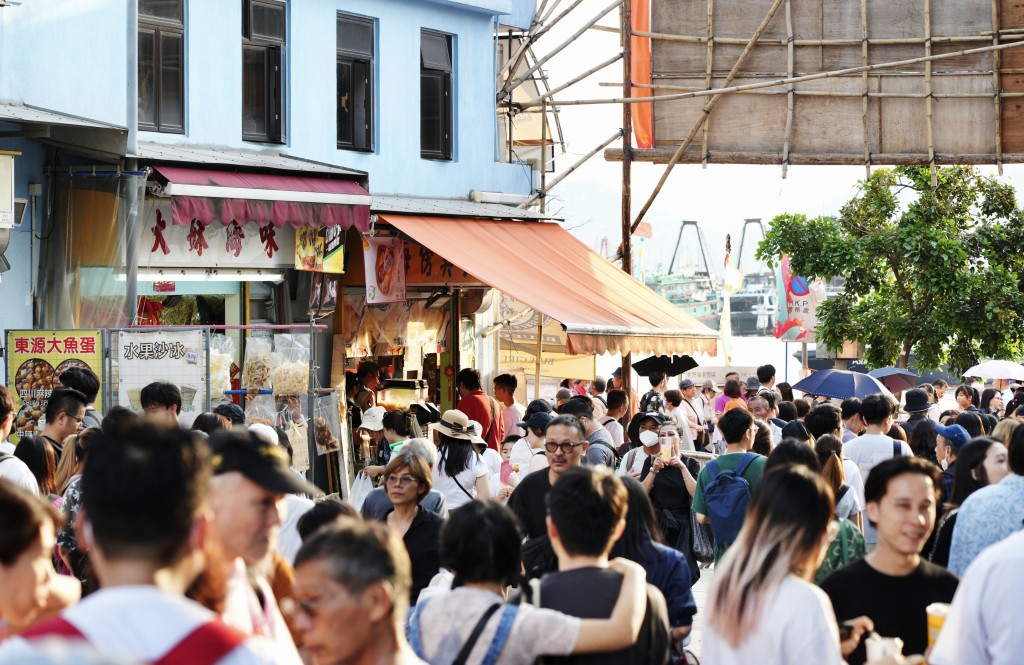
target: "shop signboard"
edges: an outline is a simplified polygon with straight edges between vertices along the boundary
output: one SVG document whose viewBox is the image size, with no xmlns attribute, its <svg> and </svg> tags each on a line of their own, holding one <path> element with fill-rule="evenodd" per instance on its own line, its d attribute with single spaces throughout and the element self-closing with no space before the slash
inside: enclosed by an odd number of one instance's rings
<svg viewBox="0 0 1024 665">
<path fill-rule="evenodd" d="M 205 333 L 202 329 L 185 331 L 121 331 L 118 336 L 116 361 L 118 365 L 118 401 L 120 405 L 135 410 L 141 410 L 141 390 L 148 384 L 159 381 L 166 381 L 177 386 L 182 396 L 182 406 L 179 420 L 183 426 L 190 427 L 196 416 L 205 410 L 207 394 L 207 367 Z"/>
<path fill-rule="evenodd" d="M 205 226 L 195 219 L 187 226 L 173 225 L 170 200 L 151 200 L 146 203 L 145 224 L 141 225 L 141 237 L 139 245 L 139 268 L 182 268 L 280 269 L 294 266 L 296 233 L 291 226 L 260 225 L 255 222 L 232 221 L 227 224 L 215 223 Z"/>
<path fill-rule="evenodd" d="M 9 330 L 7 334 L 7 348 L 8 386 L 15 400 L 15 421 L 10 440 L 16 443 L 22 436 L 36 436 L 40 419 L 44 413 L 52 390 L 60 386 L 59 377 L 65 371 L 73 367 L 89 367 L 103 381 L 103 336 L 100 331 L 72 330 L 40 331 L 36 330 Z M 102 412 L 101 396 L 98 394 L 94 407 Z"/>
<path fill-rule="evenodd" d="M 404 260 L 405 281 L 408 286 L 485 286 L 481 281 L 442 256 L 423 246 L 408 240 L 404 242 L 402 255 Z M 341 286 L 363 286 L 365 252 L 361 251 L 359 245 L 355 245 L 356 251 L 350 252 L 347 258 L 348 271 L 339 278 Z"/>
<path fill-rule="evenodd" d="M 364 236 L 362 240 L 367 304 L 384 304 L 406 301 L 406 280 L 404 256 L 405 243 L 402 239 L 386 236 Z"/>
<path fill-rule="evenodd" d="M 568 378 L 584 380 L 593 380 L 596 376 L 596 355 L 576 355 L 545 351 L 541 357 L 541 377 L 563 379 Z M 535 349 L 530 349 L 524 346 L 513 350 L 504 348 L 500 350 L 499 365 L 499 372 L 515 373 L 519 369 L 526 375 L 534 376 L 536 371 L 536 360 Z"/>
<path fill-rule="evenodd" d="M 301 227 L 296 231 L 295 250 L 295 268 L 299 270 L 338 274 L 345 273 L 344 264 L 345 253 L 344 249 L 345 231 L 341 226 L 323 227 L 325 228 Z"/>
</svg>

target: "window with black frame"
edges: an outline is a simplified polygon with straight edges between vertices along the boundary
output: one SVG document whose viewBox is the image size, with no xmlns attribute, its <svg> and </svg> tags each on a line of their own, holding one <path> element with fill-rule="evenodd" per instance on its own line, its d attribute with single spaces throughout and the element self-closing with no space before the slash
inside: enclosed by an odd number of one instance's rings
<svg viewBox="0 0 1024 665">
<path fill-rule="evenodd" d="M 285 138 L 284 126 L 285 86 L 286 4 L 277 0 L 242 0 L 243 17 L 242 72 L 243 101 L 242 120 L 243 140 L 261 142 L 283 143 Z"/>
<path fill-rule="evenodd" d="M 369 151 L 373 150 L 373 77 L 374 55 L 374 23 L 373 19 L 338 13 L 337 25 L 337 147 L 343 149 Z"/>
<path fill-rule="evenodd" d="M 452 121 L 453 100 L 452 87 L 453 60 L 452 53 L 452 36 L 423 29 L 421 33 L 421 73 L 420 77 L 421 117 L 421 156 L 428 159 L 451 160 L 453 154 Z"/>
<path fill-rule="evenodd" d="M 138 11 L 138 129 L 171 133 L 184 133 L 184 0 L 139 0 Z"/>
</svg>

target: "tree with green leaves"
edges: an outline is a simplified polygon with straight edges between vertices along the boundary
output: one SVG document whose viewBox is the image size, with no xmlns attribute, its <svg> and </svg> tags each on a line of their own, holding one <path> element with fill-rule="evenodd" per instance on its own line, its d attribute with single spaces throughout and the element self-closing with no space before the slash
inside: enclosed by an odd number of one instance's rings
<svg viewBox="0 0 1024 665">
<path fill-rule="evenodd" d="M 836 350 L 848 339 L 864 343 L 868 365 L 907 367 L 911 352 L 915 353 L 915 368 L 926 372 L 948 362 L 951 371 L 961 372 L 983 357 L 1015 359 L 1021 355 L 1024 305 L 1024 214 L 1017 208 L 1014 189 L 965 165 L 938 169 L 937 187 L 932 187 L 930 171 L 922 166 L 875 170 L 867 180 L 859 182 L 857 195 L 842 207 L 838 218 L 783 214 L 773 219 L 764 241 L 758 245 L 757 259 L 771 263 L 788 253 L 793 272 L 811 278 L 845 277 L 845 291 L 818 306 L 817 344 Z"/>
</svg>

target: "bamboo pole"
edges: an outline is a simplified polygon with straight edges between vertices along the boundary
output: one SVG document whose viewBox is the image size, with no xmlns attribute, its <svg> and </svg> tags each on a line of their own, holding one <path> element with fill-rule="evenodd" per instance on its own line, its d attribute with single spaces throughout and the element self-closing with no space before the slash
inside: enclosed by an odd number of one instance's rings
<svg viewBox="0 0 1024 665">
<path fill-rule="evenodd" d="M 870 136 L 869 115 L 869 79 L 867 69 L 861 73 L 863 94 L 862 105 L 862 125 L 864 149 L 864 161 L 866 173 L 866 178 L 870 178 L 871 170 Z M 867 66 L 869 62 L 868 55 L 869 51 L 868 34 L 867 0 L 861 0 L 861 8 L 862 54 L 862 66 Z"/>
<path fill-rule="evenodd" d="M 714 9 L 714 0 L 707 0 L 707 46 L 705 84 L 706 89 L 712 89 L 713 79 L 714 33 L 713 23 Z M 709 122 L 705 122 L 703 127 L 702 138 L 702 168 L 706 168 L 707 164 L 709 137 Z"/>
<path fill-rule="evenodd" d="M 809 90 L 794 90 L 794 94 L 799 97 L 829 97 L 862 98 L 866 95 L 861 92 Z M 927 97 L 927 93 L 917 93 L 909 92 L 868 92 L 866 96 L 870 99 L 923 99 Z M 990 92 L 964 92 L 962 93 L 933 93 L 932 97 L 936 99 L 989 99 L 994 95 Z M 692 92 L 706 90 L 702 87 L 667 85 L 662 84 L 648 85 L 636 84 L 634 87 Z M 744 95 L 788 95 L 788 89 L 773 90 L 767 89 L 757 89 L 735 91 L 729 94 Z M 1004 92 L 1000 94 L 1004 98 L 1024 97 L 1024 92 Z M 622 85 L 608 82 L 599 85 L 609 87 Z"/>
<path fill-rule="evenodd" d="M 548 190 L 546 179 L 547 171 L 548 139 L 547 141 L 548 128 L 547 117 L 548 110 L 546 98 L 542 107 L 541 130 L 541 148 L 540 191 L 540 210 L 541 214 L 546 214 L 546 194 Z"/>
<path fill-rule="evenodd" d="M 508 94 L 517 87 L 527 80 L 549 60 L 570 45 L 577 39 L 592 25 L 616 8 L 622 5 L 625 0 L 616 0 L 604 9 L 596 16 L 591 19 L 581 28 L 568 39 L 561 44 L 552 51 L 537 61 L 523 74 L 504 86 L 503 92 Z M 510 74 L 509 79 L 514 72 L 514 69 Z"/>
<path fill-rule="evenodd" d="M 810 47 L 837 46 L 857 46 L 862 43 L 863 39 L 798 39 L 794 42 L 796 46 Z M 710 39 L 706 37 L 637 31 L 633 35 L 659 40 L 692 43 L 704 43 Z M 986 43 L 992 40 L 992 35 L 984 33 L 976 35 L 937 36 L 933 38 L 933 43 Z M 869 45 L 920 45 L 924 43 L 924 38 L 875 38 L 869 39 Z M 714 37 L 713 40 L 720 45 L 745 45 L 748 40 L 744 38 Z M 787 40 L 777 39 L 758 40 L 761 46 L 787 46 Z M 615 30 L 606 26 L 595 26 L 594 30 L 613 31 Z M 1002 35 L 1007 36 L 1005 30 Z"/>
<path fill-rule="evenodd" d="M 553 89 L 549 90 L 535 98 L 528 101 L 528 104 L 538 101 L 548 100 L 554 95 L 566 89 L 623 58 L 623 54 L 620 52 L 596 66 L 586 71 L 567 82 Z"/>
<path fill-rule="evenodd" d="M 787 113 L 783 147 L 782 179 L 786 179 L 789 163 L 790 142 L 792 137 L 795 101 L 794 87 L 791 83 L 787 92 Z M 785 0 L 785 13 L 787 36 L 787 74 L 791 79 L 794 75 L 794 38 L 792 16 L 792 0 Z"/>
<path fill-rule="evenodd" d="M 993 53 L 993 79 L 995 116 L 994 120 L 996 162 L 999 176 L 1003 174 L 1002 149 L 1002 95 L 1000 71 L 1002 62 L 1001 52 L 997 51 Z M 992 18 L 993 36 L 992 41 L 993 45 L 999 45 L 1000 7 L 999 0 L 992 0 Z"/>
<path fill-rule="evenodd" d="M 525 202 L 519 204 L 516 208 L 525 208 L 544 196 L 548 192 L 595 155 L 623 135 L 621 129 L 615 132 L 606 140 L 584 155 L 567 169 L 556 177 L 545 187 L 542 185 L 541 191 L 533 193 Z"/>
<path fill-rule="evenodd" d="M 622 251 L 621 270 L 632 278 L 632 258 L 631 237 L 632 229 L 630 225 L 632 207 L 631 188 L 632 146 L 632 128 L 631 107 L 627 104 L 622 105 L 622 127 L 621 131 L 623 158 L 622 171 L 620 221 L 621 225 L 621 240 L 620 247 Z M 621 46 L 623 55 L 623 97 L 631 98 L 632 27 L 631 0 L 626 0 L 620 7 Z M 631 370 L 631 353 L 624 353 L 621 358 L 621 386 L 627 396 L 631 394 L 632 375 Z"/>
<path fill-rule="evenodd" d="M 746 152 L 723 150 L 716 150 L 709 157 L 709 162 L 721 164 L 781 165 L 781 153 Z M 790 165 L 840 165 L 863 166 L 863 156 L 858 153 L 793 153 L 790 157 Z M 928 156 L 925 152 L 915 153 L 872 153 L 873 165 L 914 165 L 927 164 Z M 993 163 L 992 153 L 957 153 L 948 155 L 936 154 L 937 165 L 984 165 Z M 666 164 L 675 152 L 674 146 L 634 151 L 633 162 Z M 1003 164 L 1024 164 L 1024 152 L 1003 154 Z M 700 155 L 694 151 L 683 155 L 680 163 L 691 164 L 700 164 Z M 621 149 L 610 149 L 605 152 L 605 161 L 618 161 L 622 159 Z"/>
<path fill-rule="evenodd" d="M 550 24 L 544 25 L 542 20 L 537 20 L 537 14 L 529 31 L 516 51 L 499 71 L 497 78 L 500 80 L 507 70 L 510 76 L 506 80 L 506 86 L 524 57 L 527 49 L 551 29 L 581 3 L 583 0 L 575 0 L 573 4 L 556 17 Z M 513 85 L 509 90 L 514 89 Z"/>
<path fill-rule="evenodd" d="M 739 92 L 780 86 L 795 83 L 840 77 L 865 71 L 874 71 L 892 69 L 930 61 L 936 61 L 966 56 L 999 51 L 1024 46 L 1024 41 L 1016 41 L 988 46 L 902 60 L 848 68 L 792 77 L 706 90 L 700 90 L 684 93 L 638 98 L 635 102 L 653 102 L 702 97 L 712 97 Z M 570 100 L 557 102 L 559 106 L 568 106 L 633 103 L 633 100 L 622 98 L 607 98 L 601 99 Z M 1023 70 L 1014 73 L 1024 73 Z"/>
<path fill-rule="evenodd" d="M 630 234 L 637 228 L 663 187 L 672 169 L 679 160 L 699 130 L 707 120 L 714 107 L 721 98 L 721 95 L 714 95 L 705 103 L 700 117 L 691 130 L 687 137 L 680 145 L 672 159 L 668 164 L 659 181 L 630 228 Z M 784 0 L 774 0 L 767 14 L 752 36 L 730 71 L 724 83 L 726 87 L 732 82 L 754 47 L 781 5 Z"/>
<path fill-rule="evenodd" d="M 927 96 L 925 101 L 926 105 L 927 133 L 929 164 L 931 175 L 931 183 L 933 188 L 937 188 L 937 171 L 935 161 L 934 126 L 933 110 L 934 104 L 932 74 L 932 60 L 926 60 L 924 77 Z M 931 0 L 924 0 L 923 14 L 925 41 L 925 56 L 929 58 L 932 54 L 931 29 Z"/>
</svg>

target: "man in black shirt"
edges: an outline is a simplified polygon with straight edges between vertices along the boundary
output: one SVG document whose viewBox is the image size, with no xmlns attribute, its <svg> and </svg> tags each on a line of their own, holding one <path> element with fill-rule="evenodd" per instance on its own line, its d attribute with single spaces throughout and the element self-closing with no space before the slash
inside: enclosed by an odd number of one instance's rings
<svg viewBox="0 0 1024 665">
<path fill-rule="evenodd" d="M 839 623 L 865 615 L 873 621 L 875 633 L 883 637 L 898 637 L 904 642 L 903 653 L 909 655 L 923 654 L 927 646 L 927 625 L 926 606 L 936 602 L 951 603 L 959 579 L 947 570 L 922 559 L 920 553 L 934 524 L 940 469 L 921 458 L 898 456 L 881 462 L 872 469 L 865 484 L 866 513 L 878 534 L 877 547 L 862 560 L 838 570 L 824 580 L 821 586 L 831 600 Z M 849 665 L 860 665 L 866 661 L 863 641 L 848 659 Z"/>
<path fill-rule="evenodd" d="M 622 585 L 622 575 L 607 568 L 609 552 L 624 529 L 628 495 L 623 482 L 609 470 L 584 467 L 567 471 L 549 493 L 547 499 L 550 515 L 547 519 L 547 530 L 559 563 L 559 572 L 545 575 L 540 582 L 534 581 L 531 588 L 540 595 L 532 599 L 535 604 L 581 618 L 607 618 L 611 616 Z M 647 612 L 634 646 L 615 652 L 548 658 L 544 662 L 597 665 L 604 664 L 666 665 L 669 659 L 669 626 L 666 602 L 658 588 L 647 584 Z"/>
</svg>

